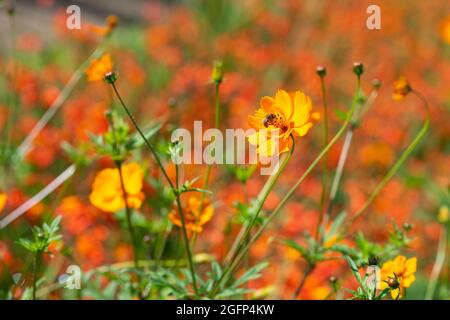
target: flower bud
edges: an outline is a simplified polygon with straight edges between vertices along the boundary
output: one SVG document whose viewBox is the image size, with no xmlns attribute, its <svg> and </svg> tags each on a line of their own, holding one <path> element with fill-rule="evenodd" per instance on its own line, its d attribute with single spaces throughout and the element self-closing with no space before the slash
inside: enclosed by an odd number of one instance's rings
<svg viewBox="0 0 450 320">
<path fill-rule="evenodd" d="M 224 74 L 223 67 L 223 62 L 219 61 L 215 61 L 213 66 L 212 77 L 213 82 L 218 85 L 219 84 L 223 81 Z"/>
<path fill-rule="evenodd" d="M 379 90 L 379 89 L 381 86 L 381 81 L 378 79 L 373 79 L 372 81 L 372 85 L 375 90 Z"/>
<path fill-rule="evenodd" d="M 363 64 L 359 62 L 355 62 L 353 65 L 353 72 L 358 76 L 362 75 L 364 71 L 364 69 Z"/>
<path fill-rule="evenodd" d="M 107 73 L 104 76 L 104 80 L 106 83 L 113 84 L 117 81 L 117 74 L 114 72 L 111 71 Z"/>
<path fill-rule="evenodd" d="M 444 224 L 448 223 L 450 216 L 449 208 L 446 206 L 441 206 L 439 210 L 438 217 L 438 221 L 443 224 Z"/>
<path fill-rule="evenodd" d="M 318 66 L 316 69 L 316 74 L 321 77 L 322 77 L 322 78 L 326 76 L 326 68 L 323 66 Z"/>
<path fill-rule="evenodd" d="M 377 266 L 379 263 L 379 258 L 375 256 L 373 256 L 369 258 L 368 261 L 369 265 L 373 266 Z"/>
</svg>

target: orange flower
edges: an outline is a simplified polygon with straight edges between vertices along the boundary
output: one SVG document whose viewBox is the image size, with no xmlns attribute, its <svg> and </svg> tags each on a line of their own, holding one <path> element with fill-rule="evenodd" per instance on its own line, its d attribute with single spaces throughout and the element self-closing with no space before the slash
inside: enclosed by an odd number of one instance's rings
<svg viewBox="0 0 450 320">
<path fill-rule="evenodd" d="M 313 124 L 310 120 L 310 114 L 312 107 L 310 98 L 300 91 L 290 94 L 283 90 L 278 90 L 274 98 L 267 96 L 263 97 L 260 102 L 260 108 L 256 111 L 254 115 L 248 117 L 248 122 L 251 127 L 260 130 L 247 138 L 250 144 L 257 145 L 257 151 L 260 155 L 269 157 L 275 154 L 277 146 L 278 148 L 278 154 L 289 151 L 292 147 L 292 143 L 290 135 L 297 136 L 305 136 Z M 273 143 L 274 140 L 278 142 Z M 272 136 L 275 138 L 273 141 Z"/>
<path fill-rule="evenodd" d="M 450 16 L 447 16 L 442 23 L 440 29 L 440 33 L 442 40 L 448 44 L 450 44 Z"/>
<path fill-rule="evenodd" d="M 214 208 L 207 199 L 203 199 L 203 207 L 201 204 L 201 200 L 195 196 L 190 196 L 183 210 L 186 225 L 186 229 L 195 232 L 199 233 L 203 231 L 203 225 L 210 221 L 214 213 Z M 174 209 L 169 213 L 169 219 L 176 225 L 180 227 L 182 226 L 181 220 L 179 216 L 178 211 Z M 201 208 L 202 206 L 202 212 L 200 212 Z"/>
<path fill-rule="evenodd" d="M 394 84 L 394 88 L 393 99 L 399 101 L 403 99 L 406 95 L 412 91 L 412 89 L 409 84 L 405 76 L 400 76 Z"/>
<path fill-rule="evenodd" d="M 7 194 L 5 193 L 1 193 L 0 191 L 0 212 L 2 211 L 6 204 L 7 198 Z"/>
<path fill-rule="evenodd" d="M 111 15 L 107 17 L 106 26 L 102 26 L 90 25 L 89 27 L 90 31 L 91 31 L 101 36 L 108 36 L 117 25 L 118 23 L 118 17 L 115 15 Z"/>
<path fill-rule="evenodd" d="M 124 195 L 122 189 L 119 172 L 117 168 L 108 168 L 97 173 L 92 187 L 92 191 L 89 197 L 91 203 L 96 207 L 107 212 L 115 212 L 125 207 Z M 140 208 L 144 199 L 144 195 L 142 191 L 144 174 L 140 166 L 136 163 L 122 165 L 122 172 L 125 190 L 127 194 L 127 198 L 128 206 L 136 209 Z"/>
<path fill-rule="evenodd" d="M 89 81 L 96 81 L 103 80 L 104 76 L 108 73 L 112 71 L 113 67 L 113 62 L 112 64 L 111 56 L 108 54 L 104 54 L 98 59 L 93 59 L 91 62 L 90 66 L 87 68 L 86 73 L 87 77 Z"/>
</svg>

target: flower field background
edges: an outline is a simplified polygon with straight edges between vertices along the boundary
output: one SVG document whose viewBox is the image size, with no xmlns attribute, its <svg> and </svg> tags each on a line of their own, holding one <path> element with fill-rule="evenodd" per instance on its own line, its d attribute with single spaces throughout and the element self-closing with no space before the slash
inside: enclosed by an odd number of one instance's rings
<svg viewBox="0 0 450 320">
<path fill-rule="evenodd" d="M 294 299 L 446 299 L 450 298 L 448 256 L 450 165 L 450 3 L 444 0 L 422 1 L 376 1 L 381 10 L 381 30 L 368 30 L 366 9 L 374 1 L 266 0 L 133 1 L 126 9 L 120 1 L 99 2 L 97 6 L 80 1 L 82 29 L 68 30 L 66 1 L 1 1 L 0 24 L 0 166 L 0 299 L 175 299 L 179 298 Z M 179 127 L 193 131 L 194 121 L 202 121 L 203 128 L 234 129 L 279 129 L 281 168 L 272 176 L 260 175 L 259 165 L 174 164 L 171 159 L 180 145 L 171 141 L 171 133 Z M 30 8 L 46 17 L 41 24 L 25 19 Z M 248 136 L 260 153 L 269 147 Z M 69 266 L 80 267 L 79 284 L 70 270 Z"/>
</svg>

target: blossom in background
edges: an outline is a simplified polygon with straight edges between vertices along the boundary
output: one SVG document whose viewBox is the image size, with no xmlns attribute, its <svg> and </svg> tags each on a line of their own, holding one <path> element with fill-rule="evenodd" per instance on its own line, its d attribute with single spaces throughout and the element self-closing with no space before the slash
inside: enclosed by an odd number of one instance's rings
<svg viewBox="0 0 450 320">
<path fill-rule="evenodd" d="M 111 57 L 109 54 L 105 54 L 100 57 L 100 58 L 92 60 L 89 67 L 88 67 L 86 71 L 86 75 L 89 81 L 96 81 L 103 80 L 104 76 L 108 73 L 112 71 L 113 67 L 113 65 Z"/>
<path fill-rule="evenodd" d="M 89 25 L 89 30 L 101 36 L 108 36 L 117 25 L 118 23 L 118 17 L 115 15 L 111 15 L 107 17 L 106 22 L 106 26 Z"/>
<path fill-rule="evenodd" d="M 394 86 L 393 99 L 399 101 L 405 98 L 406 95 L 412 91 L 412 89 L 409 83 L 406 78 L 407 77 L 401 76 L 395 81 Z"/>
<path fill-rule="evenodd" d="M 441 39 L 448 44 L 450 44 L 450 16 L 446 16 L 448 17 L 444 19 L 441 25 L 440 30 Z"/>
<path fill-rule="evenodd" d="M 443 224 L 445 224 L 449 221 L 450 215 L 450 211 L 448 207 L 446 206 L 441 206 L 438 213 L 438 221 Z M 0 203 L 0 207 L 1 209 L 1 205 Z"/>
<path fill-rule="evenodd" d="M 267 96 L 263 97 L 260 102 L 260 108 L 252 115 L 248 117 L 249 126 L 260 131 L 249 136 L 248 140 L 250 144 L 257 145 L 257 150 L 258 154 L 269 157 L 275 154 L 276 150 L 276 144 L 278 144 L 278 154 L 289 151 L 292 147 L 292 143 L 290 135 L 297 136 L 305 136 L 313 124 L 310 120 L 312 105 L 310 98 L 300 91 L 290 94 L 283 90 L 278 90 L 274 98 Z"/>
<path fill-rule="evenodd" d="M 89 197 L 91 203 L 96 207 L 107 212 L 115 212 L 125 207 L 124 195 L 122 190 L 119 172 L 118 168 L 108 168 L 97 173 L 92 186 L 92 191 Z M 144 199 L 144 195 L 142 191 L 144 174 L 140 166 L 136 162 L 122 165 L 122 175 L 123 177 L 125 190 L 127 194 L 128 207 L 137 209 L 140 208 Z"/>
<path fill-rule="evenodd" d="M 185 220 L 186 228 L 188 230 L 199 233 L 203 231 L 203 225 L 210 221 L 214 213 L 214 208 L 207 199 L 203 199 L 203 206 L 202 201 L 199 197 L 191 196 L 188 200 L 186 204 L 183 208 L 183 212 Z M 175 209 L 170 212 L 169 217 L 172 223 L 180 227 L 182 226 L 181 220 L 179 216 L 178 211 Z"/>
<path fill-rule="evenodd" d="M 0 212 L 2 211 L 6 204 L 7 198 L 7 194 L 5 193 L 0 192 Z"/>
<path fill-rule="evenodd" d="M 408 259 L 404 256 L 400 255 L 393 260 L 390 260 L 384 263 L 381 269 L 381 289 L 383 290 L 389 287 L 391 288 L 391 295 L 393 299 L 402 298 L 404 289 L 409 287 L 415 281 L 415 277 L 414 273 L 416 272 L 417 264 L 417 258 L 415 257 Z"/>
</svg>

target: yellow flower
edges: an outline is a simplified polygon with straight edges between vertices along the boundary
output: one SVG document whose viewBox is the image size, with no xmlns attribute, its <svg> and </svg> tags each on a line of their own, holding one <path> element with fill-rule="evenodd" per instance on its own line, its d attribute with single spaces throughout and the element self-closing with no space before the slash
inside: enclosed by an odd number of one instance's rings
<svg viewBox="0 0 450 320">
<path fill-rule="evenodd" d="M 407 80 L 405 76 L 401 76 L 395 81 L 394 86 L 393 99 L 399 101 L 403 99 L 406 95 L 412 91 L 412 89 Z"/>
<path fill-rule="evenodd" d="M 276 146 L 272 142 L 272 136 L 276 138 L 278 145 L 278 154 L 289 151 L 292 147 L 292 142 L 289 135 L 298 136 L 305 136 L 313 124 L 310 120 L 310 114 L 312 107 L 310 98 L 300 91 L 290 94 L 283 90 L 278 90 L 274 98 L 267 96 L 263 97 L 260 102 L 260 108 L 256 111 L 254 115 L 248 117 L 249 125 L 259 131 L 249 136 L 248 139 L 250 144 L 257 145 L 257 150 L 258 154 L 269 157 L 275 154 Z"/>
<path fill-rule="evenodd" d="M 7 198 L 7 194 L 5 193 L 0 192 L 0 212 L 2 211 L 6 204 Z"/>
<path fill-rule="evenodd" d="M 448 207 L 446 206 L 441 206 L 439 210 L 438 217 L 438 221 L 443 224 L 446 224 L 449 220 L 450 216 L 450 212 Z M 0 203 L 0 207 L 1 209 L 1 205 Z"/>
<path fill-rule="evenodd" d="M 210 221 L 214 213 L 214 208 L 207 199 L 203 199 L 203 207 L 201 204 L 201 199 L 195 196 L 190 196 L 183 210 L 184 217 L 185 219 L 186 229 L 195 232 L 199 233 L 203 231 L 203 225 Z M 169 217 L 172 223 L 180 227 L 182 226 L 181 220 L 179 216 L 178 211 L 174 209 L 170 212 Z M 202 212 L 199 211 L 202 210 Z"/>
<path fill-rule="evenodd" d="M 115 212 L 125 207 L 124 195 L 122 190 L 119 172 L 118 169 L 108 168 L 97 173 L 92 186 L 92 191 L 89 197 L 91 203 L 96 207 L 107 212 Z M 144 195 L 142 191 L 144 174 L 140 166 L 136 163 L 122 165 L 122 173 L 124 182 L 125 190 L 127 194 L 127 202 L 129 207 L 137 209 L 140 208 L 144 199 Z"/>
<path fill-rule="evenodd" d="M 110 54 L 104 54 L 98 59 L 93 59 L 91 62 L 90 66 L 87 68 L 86 73 L 87 77 L 89 81 L 97 81 L 102 80 L 107 73 L 111 72 L 113 68 L 113 65 Z"/>
<path fill-rule="evenodd" d="M 400 255 L 393 260 L 388 261 L 384 263 L 381 269 L 381 289 L 383 290 L 388 287 L 392 288 L 391 289 L 391 295 L 393 299 L 402 298 L 404 289 L 409 287 L 415 281 L 415 277 L 414 273 L 416 272 L 417 264 L 417 258 L 415 257 L 408 259 L 404 256 Z"/>
</svg>

